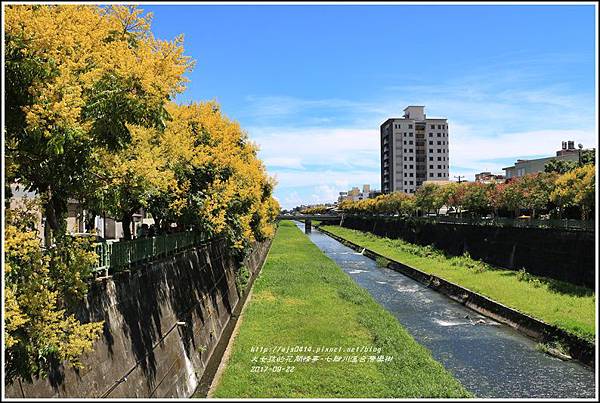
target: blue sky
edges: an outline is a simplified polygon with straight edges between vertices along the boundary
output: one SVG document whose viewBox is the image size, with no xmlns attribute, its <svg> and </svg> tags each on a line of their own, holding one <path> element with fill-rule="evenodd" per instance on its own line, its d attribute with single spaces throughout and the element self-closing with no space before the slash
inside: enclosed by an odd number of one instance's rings
<svg viewBox="0 0 600 403">
<path fill-rule="evenodd" d="M 197 61 L 186 92 L 177 99 L 181 102 L 216 99 L 230 118 L 237 120 L 261 149 L 260 154 L 270 174 L 278 179 L 275 195 L 284 208 L 336 200 L 337 192 L 366 183 L 379 189 L 379 125 L 388 117 L 400 117 L 405 105 L 425 105 L 429 117 L 448 117 L 450 136 L 450 176 L 463 175 L 472 180 L 478 171 L 501 172 L 516 159 L 552 155 L 564 140 L 573 140 L 587 147 L 597 147 L 595 112 L 595 18 L 593 5 L 568 6 L 564 5 L 382 5 L 142 5 L 143 10 L 154 12 L 153 31 L 158 38 L 169 39 L 184 33 L 186 53 Z"/>
</svg>

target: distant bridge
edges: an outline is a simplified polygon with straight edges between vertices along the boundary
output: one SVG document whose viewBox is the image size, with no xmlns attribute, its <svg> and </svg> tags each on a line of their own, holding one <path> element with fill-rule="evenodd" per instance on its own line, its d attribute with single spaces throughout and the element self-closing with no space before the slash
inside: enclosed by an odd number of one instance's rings
<svg viewBox="0 0 600 403">
<path fill-rule="evenodd" d="M 277 218 L 280 220 L 291 220 L 304 221 L 305 225 L 305 233 L 310 233 L 312 225 L 312 220 L 319 221 L 338 221 L 343 219 L 343 215 L 333 214 L 326 214 L 322 215 L 310 214 L 296 214 L 298 215 L 290 214 L 280 214 Z"/>
<path fill-rule="evenodd" d="M 343 216 L 340 214 L 328 214 L 324 215 L 306 214 L 296 214 L 298 215 L 290 214 L 280 214 L 277 218 L 280 220 L 296 220 L 303 221 L 308 220 L 325 221 L 340 220 Z"/>
</svg>

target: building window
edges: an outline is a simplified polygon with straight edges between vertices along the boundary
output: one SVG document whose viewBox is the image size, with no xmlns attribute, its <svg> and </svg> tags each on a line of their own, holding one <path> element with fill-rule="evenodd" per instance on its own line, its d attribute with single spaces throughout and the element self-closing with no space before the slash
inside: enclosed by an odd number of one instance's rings
<svg viewBox="0 0 600 403">
<path fill-rule="evenodd" d="M 437 141 L 437 145 L 441 145 L 441 141 Z"/>
<path fill-rule="evenodd" d="M 415 175 L 412 173 L 413 172 L 409 173 L 409 177 L 413 177 Z M 411 182 L 411 184 L 412 184 L 412 183 Z"/>
<path fill-rule="evenodd" d="M 404 176 L 405 177 L 407 177 L 407 173 L 405 171 Z"/>
<path fill-rule="evenodd" d="M 411 140 L 409 140 L 409 145 L 413 145 L 413 141 Z"/>
<path fill-rule="evenodd" d="M 433 145 L 433 141 L 429 141 L 429 145 Z"/>
<path fill-rule="evenodd" d="M 413 137 L 413 133 L 411 132 L 409 132 L 409 137 Z"/>
<path fill-rule="evenodd" d="M 435 129 L 435 125 L 433 123 L 431 126 L 431 129 Z"/>
<path fill-rule="evenodd" d="M 437 152 L 440 153 L 442 152 L 442 149 L 438 149 Z"/>
<path fill-rule="evenodd" d="M 431 177 L 435 176 L 433 174 L 433 173 L 430 172 L 429 175 Z"/>
<path fill-rule="evenodd" d="M 412 123 L 411 125 L 410 123 L 408 126 L 409 129 L 412 129 L 413 127 Z"/>
<path fill-rule="evenodd" d="M 409 157 L 409 161 L 413 161 L 413 157 L 411 157 L 413 156 Z"/>
<path fill-rule="evenodd" d="M 430 132 L 429 135 L 429 137 L 433 137 L 433 133 Z"/>
<path fill-rule="evenodd" d="M 406 139 L 403 143 L 405 146 L 407 143 Z"/>
<path fill-rule="evenodd" d="M 442 129 L 442 125 L 438 125 L 438 129 Z"/>
<path fill-rule="evenodd" d="M 404 185 L 407 185 L 407 181 L 404 181 Z"/>
<path fill-rule="evenodd" d="M 432 169 L 433 169 L 434 165 L 429 165 L 429 168 Z"/>
<path fill-rule="evenodd" d="M 441 137 L 441 133 L 437 133 L 437 137 Z"/>
<path fill-rule="evenodd" d="M 438 165 L 438 169 L 442 169 L 442 165 Z"/>
<path fill-rule="evenodd" d="M 410 169 L 413 169 L 414 165 L 410 165 Z"/>
<path fill-rule="evenodd" d="M 413 185 L 414 183 L 414 181 L 410 181 L 410 185 Z"/>
<path fill-rule="evenodd" d="M 443 157 L 437 157 L 437 160 L 439 161 L 443 160 L 441 158 Z"/>
<path fill-rule="evenodd" d="M 433 161 L 434 159 L 431 155 L 429 158 L 429 161 Z"/>
<path fill-rule="evenodd" d="M 438 173 L 437 176 L 440 177 L 442 176 L 441 173 Z"/>
<path fill-rule="evenodd" d="M 412 153 L 413 153 L 413 149 L 409 149 L 409 152 Z"/>
</svg>

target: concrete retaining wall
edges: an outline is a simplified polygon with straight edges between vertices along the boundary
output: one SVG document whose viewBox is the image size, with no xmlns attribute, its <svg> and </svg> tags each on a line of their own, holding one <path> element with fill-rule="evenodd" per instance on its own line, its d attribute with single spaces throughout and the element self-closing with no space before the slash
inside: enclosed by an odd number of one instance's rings
<svg viewBox="0 0 600 403">
<path fill-rule="evenodd" d="M 451 255 L 460 255 L 467 251 L 472 257 L 500 267 L 517 270 L 523 268 L 530 273 L 595 288 L 595 260 L 594 233 L 590 232 L 549 229 L 483 226 L 459 224 L 428 223 L 421 220 L 406 220 L 395 218 L 373 217 L 351 217 L 344 217 L 342 226 L 372 233 L 378 235 L 393 238 L 400 238 L 408 242 L 424 245 L 432 245 Z"/>
<path fill-rule="evenodd" d="M 186 398 L 192 395 L 198 384 L 212 355 L 240 299 L 248 290 L 237 290 L 234 276 L 239 267 L 222 239 L 138 268 L 134 271 L 121 273 L 110 278 L 96 281 L 91 287 L 85 304 L 77 315 L 84 321 L 105 320 L 103 335 L 96 343 L 94 350 L 83 358 L 84 369 L 77 371 L 61 365 L 46 379 L 39 379 L 31 383 L 20 381 L 7 386 L 6 396 L 18 398 L 23 397 L 106 397 L 110 398 L 159 397 Z M 245 261 L 253 280 L 262 266 L 270 246 L 270 241 L 256 245 Z"/>
</svg>

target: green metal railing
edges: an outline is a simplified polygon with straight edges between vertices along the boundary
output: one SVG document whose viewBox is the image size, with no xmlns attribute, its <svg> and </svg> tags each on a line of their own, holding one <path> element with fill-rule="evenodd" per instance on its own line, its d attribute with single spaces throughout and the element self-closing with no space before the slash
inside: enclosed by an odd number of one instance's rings
<svg viewBox="0 0 600 403">
<path fill-rule="evenodd" d="M 96 252 L 98 255 L 98 263 L 95 271 L 99 274 L 103 274 L 107 275 L 111 272 L 115 272 L 134 265 L 150 261 L 195 246 L 197 246 L 207 241 L 206 237 L 202 233 L 188 231 L 179 233 L 162 235 L 150 238 L 145 238 L 128 241 L 108 241 L 96 244 Z"/>
</svg>

